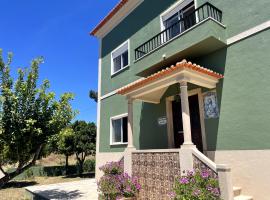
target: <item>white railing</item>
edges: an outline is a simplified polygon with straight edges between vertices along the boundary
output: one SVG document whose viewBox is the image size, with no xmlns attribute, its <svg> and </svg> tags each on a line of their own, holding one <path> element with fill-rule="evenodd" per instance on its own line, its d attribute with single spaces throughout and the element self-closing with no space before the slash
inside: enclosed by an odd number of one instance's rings
<svg viewBox="0 0 270 200">
<path fill-rule="evenodd" d="M 149 184 L 146 180 L 150 179 L 150 189 L 148 185 L 147 187 L 149 192 L 151 191 L 152 183 L 156 182 L 151 178 L 161 176 L 161 178 L 171 176 L 172 174 L 167 175 L 165 171 L 159 170 L 169 164 L 169 165 L 174 166 L 175 169 L 179 168 L 178 171 L 180 173 L 174 173 L 174 175 L 183 174 L 183 171 L 192 170 L 197 167 L 201 169 L 204 168 L 210 169 L 212 172 L 212 176 L 218 179 L 221 195 L 222 200 L 233 200 L 233 189 L 231 173 L 231 168 L 227 165 L 221 164 L 217 164 L 211 160 L 202 153 L 193 145 L 188 146 L 182 146 L 181 149 L 164 149 L 146 150 L 126 149 L 124 157 L 124 168 L 127 173 L 132 174 L 139 176 L 148 176 L 146 177 L 141 177 L 142 181 Z M 154 171 L 162 171 L 162 173 L 153 175 Z M 140 168 L 142 165 L 145 169 Z M 171 182 L 169 187 L 167 188 L 171 188 Z"/>
<path fill-rule="evenodd" d="M 198 160 L 193 160 L 193 164 L 194 166 L 194 162 L 200 161 L 201 163 L 201 165 L 205 166 L 211 170 L 215 173 L 218 179 L 221 194 L 221 198 L 224 200 L 233 200 L 233 187 L 231 173 L 231 168 L 227 165 L 221 164 L 217 164 L 215 163 L 203 154 L 196 148 L 193 148 L 192 151 L 193 157 Z M 197 165 L 198 167 L 198 162 Z"/>
</svg>

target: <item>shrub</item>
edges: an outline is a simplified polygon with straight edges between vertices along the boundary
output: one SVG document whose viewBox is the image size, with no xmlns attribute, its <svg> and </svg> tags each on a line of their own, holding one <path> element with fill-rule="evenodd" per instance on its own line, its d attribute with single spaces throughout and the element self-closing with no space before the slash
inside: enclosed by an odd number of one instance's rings
<svg viewBox="0 0 270 200">
<path fill-rule="evenodd" d="M 118 175 L 123 174 L 124 170 L 123 171 L 123 167 L 121 163 L 122 162 L 108 162 L 108 163 L 104 165 L 99 168 L 102 172 L 104 172 L 105 175 Z"/>
<path fill-rule="evenodd" d="M 183 176 L 175 180 L 174 189 L 174 191 L 169 194 L 170 198 L 176 200 L 221 200 L 220 195 L 220 191 L 218 185 L 218 181 L 216 177 L 211 177 L 210 174 L 211 174 L 209 170 L 206 169 L 201 171 L 199 170 L 192 171 L 188 171 L 185 176 Z"/>
<path fill-rule="evenodd" d="M 95 160 L 93 159 L 89 159 L 85 161 L 83 167 L 83 171 L 86 172 L 91 172 L 95 171 Z"/>
<path fill-rule="evenodd" d="M 115 200 L 122 197 L 135 197 L 141 188 L 140 184 L 138 183 L 138 179 L 135 177 L 131 177 L 126 173 L 123 172 L 123 167 L 121 163 L 119 162 L 111 162 L 99 168 L 104 172 L 104 174 L 101 178 L 98 183 L 98 188 L 106 200 Z"/>
</svg>

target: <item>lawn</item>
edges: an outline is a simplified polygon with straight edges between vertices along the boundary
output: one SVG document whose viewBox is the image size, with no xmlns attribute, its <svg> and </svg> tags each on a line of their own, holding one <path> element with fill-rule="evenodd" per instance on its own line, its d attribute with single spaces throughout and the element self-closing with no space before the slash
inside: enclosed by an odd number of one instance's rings
<svg viewBox="0 0 270 200">
<path fill-rule="evenodd" d="M 31 186 L 36 185 L 41 185 L 57 183 L 75 181 L 80 180 L 82 179 L 78 177 L 66 178 L 68 177 L 59 176 L 57 177 L 35 177 L 28 180 L 12 181 L 8 183 L 6 187 L 0 190 L 0 199 L 3 200 L 26 200 L 25 195 L 25 190 L 23 187 Z"/>
</svg>

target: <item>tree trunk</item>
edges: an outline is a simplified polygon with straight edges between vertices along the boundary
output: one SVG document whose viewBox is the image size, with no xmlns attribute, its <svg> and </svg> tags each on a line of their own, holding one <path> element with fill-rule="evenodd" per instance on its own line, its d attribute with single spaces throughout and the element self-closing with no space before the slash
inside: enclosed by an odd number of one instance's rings
<svg viewBox="0 0 270 200">
<path fill-rule="evenodd" d="M 20 164 L 19 162 L 18 167 L 14 172 L 8 173 L 4 172 L 4 176 L 1 178 L 0 179 L 0 188 L 1 188 L 11 180 L 20 174 L 27 170 L 31 167 L 35 165 L 36 161 L 38 158 L 41 152 L 41 150 L 43 147 L 43 145 L 40 145 L 40 146 L 37 150 L 31 162 L 24 166 L 23 166 L 21 162 Z"/>
<path fill-rule="evenodd" d="M 67 155 L 65 155 L 66 160 L 65 163 L 65 175 L 68 175 L 69 173 L 69 168 L 68 170 L 69 166 L 68 162 L 69 156 Z"/>
</svg>

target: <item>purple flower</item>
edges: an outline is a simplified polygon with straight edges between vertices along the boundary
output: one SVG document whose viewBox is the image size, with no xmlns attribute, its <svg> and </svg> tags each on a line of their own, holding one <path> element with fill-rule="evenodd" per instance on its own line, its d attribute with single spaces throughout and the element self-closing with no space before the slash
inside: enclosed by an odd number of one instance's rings
<svg viewBox="0 0 270 200">
<path fill-rule="evenodd" d="M 188 184 L 189 182 L 188 178 L 184 177 L 180 178 L 179 182 L 182 184 Z"/>
<path fill-rule="evenodd" d="M 213 189 L 214 188 L 210 185 L 206 186 L 206 188 L 208 191 L 212 191 Z"/>
<path fill-rule="evenodd" d="M 213 187 L 212 192 L 213 195 L 218 197 L 219 195 L 220 197 L 220 193 L 219 188 L 214 188 Z"/>
<path fill-rule="evenodd" d="M 174 192 L 169 192 L 168 194 L 169 198 L 173 199 L 174 198 L 176 197 L 176 193 Z"/>
<path fill-rule="evenodd" d="M 200 193 L 201 195 L 201 190 L 197 189 L 195 189 L 192 194 L 194 195 L 192 196 L 199 197 Z"/>
<path fill-rule="evenodd" d="M 205 170 L 201 172 L 201 177 L 205 179 L 207 179 L 210 175 L 210 173 L 206 170 Z"/>
</svg>

